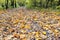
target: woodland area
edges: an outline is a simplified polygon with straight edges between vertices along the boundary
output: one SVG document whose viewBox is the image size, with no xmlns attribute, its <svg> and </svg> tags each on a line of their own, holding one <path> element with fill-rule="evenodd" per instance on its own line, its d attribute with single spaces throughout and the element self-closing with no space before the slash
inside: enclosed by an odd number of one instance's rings
<svg viewBox="0 0 60 40">
<path fill-rule="evenodd" d="M 54 8 L 59 9 L 60 9 L 60 0 L 0 0 L 0 9 L 3 9 L 14 8 L 23 6 L 29 8 L 51 8 L 56 9 Z"/>
</svg>

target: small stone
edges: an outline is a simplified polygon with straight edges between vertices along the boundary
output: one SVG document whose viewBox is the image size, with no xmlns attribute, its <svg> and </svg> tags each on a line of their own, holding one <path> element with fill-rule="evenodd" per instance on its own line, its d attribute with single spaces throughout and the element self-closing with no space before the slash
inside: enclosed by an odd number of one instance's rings
<svg viewBox="0 0 60 40">
<path fill-rule="evenodd" d="M 5 40 L 8 40 L 8 38 L 6 37 L 2 38 Z"/>
<path fill-rule="evenodd" d="M 42 39 L 46 39 L 48 37 L 42 34 L 40 36 Z"/>
<path fill-rule="evenodd" d="M 12 38 L 14 36 L 12 35 L 8 35 L 7 38 L 8 40 Z"/>
</svg>

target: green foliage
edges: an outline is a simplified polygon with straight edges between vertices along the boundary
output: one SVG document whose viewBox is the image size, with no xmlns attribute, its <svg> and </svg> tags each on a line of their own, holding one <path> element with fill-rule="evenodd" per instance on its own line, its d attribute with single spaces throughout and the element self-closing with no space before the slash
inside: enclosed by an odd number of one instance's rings
<svg viewBox="0 0 60 40">
<path fill-rule="evenodd" d="M 60 9 L 60 5 L 59 7 L 60 3 L 60 0 L 0 0 L 0 8 L 6 9 L 4 8 L 8 9 L 9 8 L 14 8 L 22 6 L 29 8 L 36 8 L 38 9 L 41 8 L 39 9 L 44 8 L 51 8 L 56 9 L 54 8 L 59 9 Z"/>
<path fill-rule="evenodd" d="M 2 5 L 1 7 L 0 5 L 0 10 L 3 9 Z"/>
<path fill-rule="evenodd" d="M 25 5 L 25 1 L 27 0 L 17 0 L 17 2 L 19 5 L 20 6 L 24 6 Z"/>
<path fill-rule="evenodd" d="M 60 9 L 60 6 L 56 6 L 56 9 Z"/>
<path fill-rule="evenodd" d="M 32 8 L 33 6 L 33 1 L 35 0 L 26 0 L 25 5 L 27 8 Z"/>
</svg>

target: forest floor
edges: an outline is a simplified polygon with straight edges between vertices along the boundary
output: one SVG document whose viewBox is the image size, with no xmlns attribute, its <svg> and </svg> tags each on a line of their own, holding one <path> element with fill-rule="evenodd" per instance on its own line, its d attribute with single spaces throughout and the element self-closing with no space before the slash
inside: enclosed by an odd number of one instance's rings
<svg viewBox="0 0 60 40">
<path fill-rule="evenodd" d="M 50 12 L 46 11 L 32 10 L 21 8 L 16 9 L 8 10 L 0 11 L 0 40 L 60 40 L 60 15 L 56 15 L 56 13 L 59 14 L 59 12 L 51 12 L 53 11 Z"/>
</svg>

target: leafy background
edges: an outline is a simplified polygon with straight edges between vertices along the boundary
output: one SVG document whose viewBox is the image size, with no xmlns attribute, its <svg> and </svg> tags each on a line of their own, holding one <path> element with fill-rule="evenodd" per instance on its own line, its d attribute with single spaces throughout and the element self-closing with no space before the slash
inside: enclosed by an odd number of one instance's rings
<svg viewBox="0 0 60 40">
<path fill-rule="evenodd" d="M 55 9 L 56 8 L 56 9 L 60 9 L 60 0 L 14 0 L 14 3 L 16 3 L 16 7 L 20 7 L 23 6 L 27 8 L 38 8 L 39 9 L 39 8 L 52 8 Z M 11 6 L 11 4 L 12 3 L 11 0 L 0 0 L 0 9 L 6 9 L 6 4 L 8 6 L 8 8 L 14 8 Z M 6 3 L 8 1 L 8 4 Z M 16 2 L 15 2 L 16 1 Z M 14 5 L 15 5 L 15 4 Z"/>
</svg>

